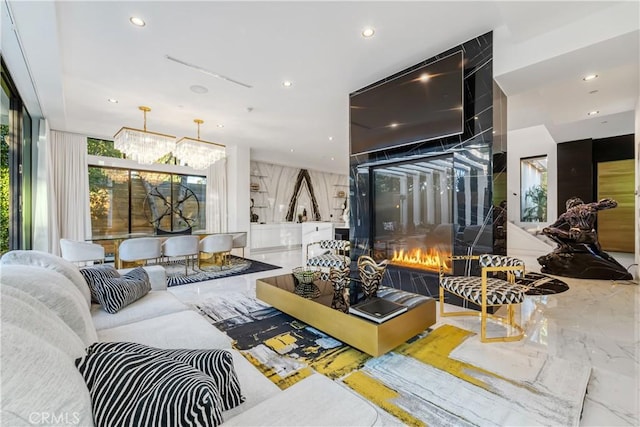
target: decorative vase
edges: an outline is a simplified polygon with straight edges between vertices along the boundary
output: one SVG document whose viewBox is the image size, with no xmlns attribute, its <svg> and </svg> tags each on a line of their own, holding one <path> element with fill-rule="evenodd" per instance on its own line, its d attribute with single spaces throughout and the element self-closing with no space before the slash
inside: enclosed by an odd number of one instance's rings
<svg viewBox="0 0 640 427">
<path fill-rule="evenodd" d="M 350 271 L 349 266 L 341 269 L 331 267 L 329 274 L 329 279 L 333 286 L 334 290 L 334 294 L 331 307 L 346 313 L 349 311 L 349 288 L 350 280 L 349 275 Z"/>
<path fill-rule="evenodd" d="M 370 256 L 360 256 L 358 259 L 358 269 L 366 299 L 369 299 L 376 296 L 377 291 L 384 276 L 388 262 L 388 260 L 384 260 L 377 264 Z"/>
</svg>

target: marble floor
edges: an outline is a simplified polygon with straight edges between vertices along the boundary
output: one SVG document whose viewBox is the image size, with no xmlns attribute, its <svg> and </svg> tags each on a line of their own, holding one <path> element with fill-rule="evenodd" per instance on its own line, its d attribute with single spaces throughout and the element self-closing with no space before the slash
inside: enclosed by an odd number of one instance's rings
<svg viewBox="0 0 640 427">
<path fill-rule="evenodd" d="M 590 366 L 592 370 L 580 425 L 585 426 L 640 426 L 640 290 L 637 281 L 618 281 L 584 280 L 565 278 L 570 287 L 568 291 L 557 295 L 527 298 L 518 315 L 526 329 L 526 337 L 519 342 L 507 343 L 485 344 L 466 352 L 465 358 L 470 358 L 469 362 L 482 366 L 502 365 L 506 370 L 505 358 L 511 358 L 513 363 L 508 366 L 521 366 L 544 357 L 556 357 Z M 301 249 L 253 254 L 247 257 L 260 261 L 281 266 L 283 270 L 274 270 L 169 288 L 179 298 L 188 304 L 228 292 L 240 292 L 255 297 L 255 282 L 257 278 L 286 273 L 301 263 Z M 441 323 L 450 323 L 472 330 L 478 330 L 478 322 L 469 318 L 445 318 L 437 321 Z M 537 266 L 533 259 L 524 261 L 531 266 Z M 494 357 L 492 348 L 501 357 Z"/>
</svg>

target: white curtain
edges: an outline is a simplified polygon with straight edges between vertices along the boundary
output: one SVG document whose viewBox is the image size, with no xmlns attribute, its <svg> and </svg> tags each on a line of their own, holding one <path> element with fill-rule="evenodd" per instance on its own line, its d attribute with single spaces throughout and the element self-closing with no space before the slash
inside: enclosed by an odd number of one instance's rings
<svg viewBox="0 0 640 427">
<path fill-rule="evenodd" d="M 51 141 L 49 148 L 52 165 L 49 176 L 56 202 L 50 206 L 50 212 L 56 213 L 57 219 L 56 223 L 59 237 L 82 241 L 91 236 L 90 208 L 89 203 L 89 187 L 87 153 L 87 140 L 86 136 L 55 131 L 51 131 Z M 57 246 L 58 242 L 52 242 Z"/>
<path fill-rule="evenodd" d="M 206 232 L 211 233 L 227 232 L 227 176 L 226 171 L 227 159 L 223 158 L 210 165 L 207 170 L 206 199 Z"/>
<path fill-rule="evenodd" d="M 53 169 L 50 146 L 51 140 L 51 134 L 47 119 L 41 119 L 39 126 L 39 137 L 36 151 L 35 186 L 33 199 L 34 207 L 34 224 L 33 249 L 43 251 L 55 254 L 59 254 L 59 240 L 57 212 L 54 208 L 56 205 L 56 199 L 51 172 Z"/>
</svg>

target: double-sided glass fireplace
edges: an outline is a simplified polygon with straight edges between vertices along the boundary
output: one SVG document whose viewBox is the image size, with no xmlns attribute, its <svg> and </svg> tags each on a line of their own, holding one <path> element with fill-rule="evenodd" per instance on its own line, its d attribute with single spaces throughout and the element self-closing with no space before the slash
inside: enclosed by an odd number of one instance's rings
<svg viewBox="0 0 640 427">
<path fill-rule="evenodd" d="M 453 253 L 454 225 L 454 184 L 456 180 L 452 154 L 424 159 L 383 165 L 372 168 L 373 199 L 372 224 L 371 236 L 373 258 L 377 261 L 387 259 L 391 265 L 434 272 L 438 272 L 442 263 L 446 272 L 451 273 L 451 267 L 446 259 Z"/>
</svg>

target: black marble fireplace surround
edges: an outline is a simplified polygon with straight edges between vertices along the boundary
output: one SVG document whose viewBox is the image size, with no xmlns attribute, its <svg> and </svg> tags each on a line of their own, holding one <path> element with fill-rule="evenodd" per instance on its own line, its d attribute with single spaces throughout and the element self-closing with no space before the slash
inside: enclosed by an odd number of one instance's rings
<svg viewBox="0 0 640 427">
<path fill-rule="evenodd" d="M 464 130 L 462 134 L 361 154 L 351 154 L 350 159 L 350 195 L 351 217 L 350 233 L 352 266 L 360 255 L 369 255 L 375 258 L 389 258 L 389 253 L 379 248 L 407 246 L 411 242 L 421 244 L 424 251 L 432 248 L 437 239 L 439 248 L 454 254 L 478 253 L 493 253 L 494 241 L 492 222 L 493 212 L 492 200 L 493 86 L 492 57 L 492 32 L 489 32 L 415 65 L 412 70 L 462 49 L 464 56 Z M 434 297 L 438 297 L 438 280 L 437 271 L 391 264 L 383 284 Z M 386 172 L 420 167 L 427 164 L 426 174 L 433 177 L 428 179 L 405 178 L 400 186 L 381 185 L 379 176 Z M 457 262 L 452 267 L 452 274 L 464 274 L 464 262 Z M 438 174 L 428 170 L 429 165 L 442 165 Z M 430 197 L 412 196 L 419 191 L 430 191 Z M 449 230 L 444 239 L 434 234 L 443 229 Z M 408 199 L 423 206 L 416 208 L 410 204 L 401 205 Z M 381 208 L 376 202 L 390 204 L 390 209 Z M 442 199 L 433 197 L 442 192 Z M 452 298 L 446 301 L 461 304 Z M 403 214 L 401 206 L 408 212 Z M 392 211 L 396 206 L 397 214 Z"/>
</svg>

